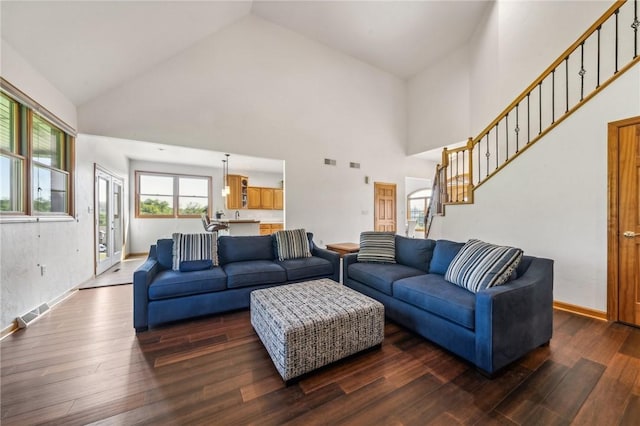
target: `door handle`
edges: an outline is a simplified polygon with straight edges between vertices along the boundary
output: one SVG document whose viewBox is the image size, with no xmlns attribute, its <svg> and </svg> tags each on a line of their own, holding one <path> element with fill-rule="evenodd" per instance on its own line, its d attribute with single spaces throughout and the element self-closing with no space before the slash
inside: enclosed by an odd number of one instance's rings
<svg viewBox="0 0 640 426">
<path fill-rule="evenodd" d="M 625 231 L 623 234 L 624 237 L 627 238 L 635 238 L 636 236 L 640 236 L 640 233 L 636 233 L 632 231 Z"/>
</svg>

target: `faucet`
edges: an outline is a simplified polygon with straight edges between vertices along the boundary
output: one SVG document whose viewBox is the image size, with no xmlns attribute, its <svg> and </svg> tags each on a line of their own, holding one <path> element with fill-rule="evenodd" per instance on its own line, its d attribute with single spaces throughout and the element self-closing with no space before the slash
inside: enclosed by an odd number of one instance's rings
<svg viewBox="0 0 640 426">
<path fill-rule="evenodd" d="M 235 218 L 236 220 L 240 218 L 240 214 L 238 210 L 236 210 L 235 214 Z"/>
</svg>

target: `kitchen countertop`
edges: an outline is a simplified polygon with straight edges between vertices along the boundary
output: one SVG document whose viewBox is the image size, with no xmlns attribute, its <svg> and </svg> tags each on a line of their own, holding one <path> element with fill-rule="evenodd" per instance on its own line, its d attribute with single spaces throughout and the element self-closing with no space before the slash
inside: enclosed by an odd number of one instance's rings
<svg viewBox="0 0 640 426">
<path fill-rule="evenodd" d="M 218 219 L 218 222 L 234 224 L 232 223 L 260 223 L 260 221 L 255 219 Z"/>
</svg>

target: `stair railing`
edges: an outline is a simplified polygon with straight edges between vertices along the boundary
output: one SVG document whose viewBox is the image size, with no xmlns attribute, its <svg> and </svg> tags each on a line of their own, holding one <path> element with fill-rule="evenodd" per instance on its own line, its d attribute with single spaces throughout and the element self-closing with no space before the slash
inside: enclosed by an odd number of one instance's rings
<svg viewBox="0 0 640 426">
<path fill-rule="evenodd" d="M 470 138 L 466 146 L 454 149 L 444 149 L 442 162 L 437 171 L 444 170 L 444 179 L 439 180 L 440 186 L 445 188 L 443 204 L 473 204 L 473 191 L 492 177 L 560 123 L 638 62 L 638 30 L 640 23 L 638 16 L 638 0 L 621 0 L 615 2 L 595 23 L 532 83 L 492 122 L 476 138 Z"/>
</svg>

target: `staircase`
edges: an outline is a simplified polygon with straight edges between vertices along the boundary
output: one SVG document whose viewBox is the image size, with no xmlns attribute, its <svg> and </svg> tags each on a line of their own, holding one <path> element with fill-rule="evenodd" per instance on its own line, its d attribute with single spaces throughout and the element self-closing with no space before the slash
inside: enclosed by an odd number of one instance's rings
<svg viewBox="0 0 640 426">
<path fill-rule="evenodd" d="M 638 17 L 638 0 L 616 2 L 574 43 L 533 82 L 494 120 L 476 138 L 470 138 L 465 146 L 454 149 L 443 149 L 441 164 L 437 166 L 434 178 L 433 195 L 427 214 L 425 232 L 428 237 L 434 215 L 444 215 L 446 205 L 473 204 L 475 190 L 494 176 L 562 122 L 640 61 L 638 41 L 638 31 L 640 24 Z"/>
</svg>

